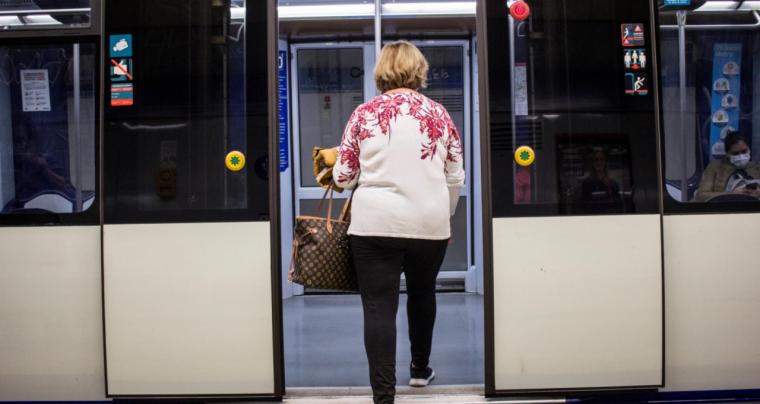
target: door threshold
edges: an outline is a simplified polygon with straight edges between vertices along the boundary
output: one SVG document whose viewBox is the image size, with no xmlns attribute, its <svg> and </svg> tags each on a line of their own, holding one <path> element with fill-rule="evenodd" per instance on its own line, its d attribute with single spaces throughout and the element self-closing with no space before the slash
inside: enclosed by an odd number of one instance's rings
<svg viewBox="0 0 760 404">
<path fill-rule="evenodd" d="M 444 385 L 442 386 L 430 386 L 423 388 L 415 388 L 404 386 L 397 387 L 396 403 L 425 404 L 525 404 L 555 404 L 566 403 L 565 399 L 528 398 L 514 399 L 485 399 L 484 394 L 484 385 Z M 325 404 L 329 403 L 348 404 L 372 404 L 371 389 L 367 387 L 298 387 L 294 388 L 287 388 L 283 404 Z"/>
<path fill-rule="evenodd" d="M 318 398 L 322 397 L 327 398 L 359 396 L 371 396 L 371 388 L 368 386 L 355 387 L 347 386 L 345 387 L 298 387 L 286 388 L 286 398 L 293 398 L 311 397 Z M 424 388 L 417 388 L 406 386 L 397 386 L 397 395 L 412 396 L 449 394 L 452 395 L 484 395 L 484 385 L 432 385 Z"/>
</svg>

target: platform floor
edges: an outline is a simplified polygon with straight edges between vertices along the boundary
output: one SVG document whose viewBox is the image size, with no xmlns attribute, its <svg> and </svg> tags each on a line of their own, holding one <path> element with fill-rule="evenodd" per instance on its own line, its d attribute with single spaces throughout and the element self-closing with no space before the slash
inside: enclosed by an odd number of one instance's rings
<svg viewBox="0 0 760 404">
<path fill-rule="evenodd" d="M 288 298 L 284 302 L 284 339 L 286 387 L 369 387 L 368 370 L 362 335 L 362 312 L 360 298 L 356 295 L 313 295 Z M 431 361 L 437 375 L 434 385 L 480 385 L 484 384 L 483 315 L 483 297 L 475 294 L 459 293 L 438 293 L 438 310 Z M 410 360 L 406 312 L 406 296 L 402 294 L 397 319 L 397 377 L 399 386 L 408 383 L 408 368 Z"/>
</svg>

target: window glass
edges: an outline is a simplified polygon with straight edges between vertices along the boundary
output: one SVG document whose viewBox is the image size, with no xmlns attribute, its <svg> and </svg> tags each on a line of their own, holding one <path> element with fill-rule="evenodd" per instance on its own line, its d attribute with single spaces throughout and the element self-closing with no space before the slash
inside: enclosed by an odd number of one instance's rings
<svg viewBox="0 0 760 404">
<path fill-rule="evenodd" d="M 760 194 L 760 114 L 755 113 L 760 95 L 760 51 L 760 33 L 754 25 L 743 22 L 731 22 L 749 14 L 745 9 L 716 13 L 686 12 L 685 40 L 681 42 L 674 11 L 661 12 L 661 75 L 662 79 L 665 165 L 665 187 L 670 202 L 705 204 L 727 210 L 724 204 L 758 205 Z M 686 80 L 681 80 L 682 68 Z M 681 46 L 685 52 L 681 58 Z"/>
<path fill-rule="evenodd" d="M 323 48 L 319 49 L 300 49 L 297 53 L 297 61 L 300 147 L 301 187 L 317 187 L 312 162 L 312 151 L 315 146 L 324 147 L 337 146 L 340 142 L 346 123 L 356 107 L 363 103 L 364 91 L 363 49 L 359 48 Z"/>
<path fill-rule="evenodd" d="M 85 211 L 93 205 L 96 195 L 96 102 L 98 95 L 96 83 L 95 44 L 47 44 L 43 46 L 0 46 L 0 211 L 2 215 L 41 213 L 72 214 Z"/>
<path fill-rule="evenodd" d="M 183 0 L 149 1 L 111 1 L 106 9 L 107 43 L 124 44 L 121 50 L 109 45 L 105 61 L 107 79 L 104 140 L 105 190 L 105 218 L 107 223 L 181 221 L 185 222 L 247 219 L 266 220 L 268 213 L 268 153 L 267 109 L 266 72 L 261 70 L 262 63 L 254 63 L 246 70 L 250 50 L 246 45 L 245 4 L 241 2 L 188 2 Z M 240 152 L 245 160 L 236 156 L 234 164 L 242 164 L 239 170 L 228 168 L 227 161 L 231 152 Z M 256 47 L 257 58 L 266 57 L 266 46 Z M 255 34 L 264 36 L 265 25 L 255 24 Z M 261 79 L 249 83 L 248 76 Z M 248 89 L 252 84 L 257 86 L 255 92 Z M 258 98 L 248 99 L 250 93 Z"/>
<path fill-rule="evenodd" d="M 588 0 L 537 0 L 530 3 L 530 17 L 523 21 L 511 20 L 504 2 L 488 2 L 490 18 L 488 24 L 491 160 L 493 210 L 494 216 L 569 215 L 640 213 L 658 212 L 658 175 L 656 158 L 657 146 L 654 92 L 652 85 L 650 10 L 641 3 Z"/>
<path fill-rule="evenodd" d="M 19 29 L 64 28 L 85 28 L 91 26 L 91 0 L 0 0 L 0 30 Z"/>
</svg>

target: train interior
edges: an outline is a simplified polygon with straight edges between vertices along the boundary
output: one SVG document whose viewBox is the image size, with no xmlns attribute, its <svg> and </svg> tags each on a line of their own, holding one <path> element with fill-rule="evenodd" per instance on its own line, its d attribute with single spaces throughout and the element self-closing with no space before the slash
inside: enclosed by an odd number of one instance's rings
<svg viewBox="0 0 760 404">
<path fill-rule="evenodd" d="M 452 237 L 438 281 L 438 312 L 432 358 L 438 385 L 481 386 L 487 383 L 487 282 L 484 221 L 492 220 L 483 210 L 480 84 L 475 1 L 384 0 L 378 3 L 349 0 L 278 0 L 279 150 L 279 209 L 271 209 L 266 198 L 269 180 L 266 139 L 251 134 L 264 126 L 249 117 L 267 115 L 258 108 L 267 101 L 252 98 L 246 64 L 254 61 L 246 20 L 252 0 L 209 0 L 207 9 L 188 7 L 180 0 L 163 0 L 164 8 L 138 9 L 122 1 L 106 32 L 111 35 L 132 29 L 149 40 L 135 48 L 144 58 L 134 57 L 120 41 L 108 44 L 111 56 L 103 55 L 96 36 L 0 38 L 0 217 L 7 226 L 97 223 L 78 246 L 100 258 L 87 263 L 91 273 L 69 256 L 62 283 L 69 291 L 50 294 L 57 300 L 80 302 L 59 320 L 91 316 L 79 330 L 53 320 L 72 341 L 87 328 L 91 335 L 56 366 L 77 362 L 83 375 L 108 365 L 111 394 L 172 395 L 161 390 L 165 374 L 182 374 L 183 360 L 171 370 L 144 358 L 181 358 L 179 338 L 189 338 L 188 346 L 202 347 L 215 336 L 196 320 L 204 317 L 221 329 L 246 323 L 243 335 L 222 341 L 238 348 L 244 338 L 275 338 L 234 309 L 260 304 L 253 297 L 269 297 L 271 280 L 260 273 L 244 280 L 267 287 L 244 289 L 233 280 L 222 283 L 201 268 L 235 266 L 237 258 L 267 267 L 269 251 L 259 237 L 269 237 L 269 227 L 262 227 L 271 212 L 278 212 L 284 384 L 289 390 L 369 386 L 362 336 L 362 313 L 359 295 L 311 289 L 287 282 L 296 216 L 314 214 L 324 193 L 313 178 L 313 147 L 336 147 L 352 109 L 377 95 L 372 74 L 378 43 L 404 38 L 416 44 L 431 63 L 425 94 L 446 107 L 464 138 L 467 177 L 452 224 Z M 598 72 L 600 78 L 625 70 L 625 93 L 642 97 L 660 87 L 665 199 L 671 202 L 716 204 L 757 201 L 745 194 L 709 196 L 703 184 L 707 166 L 728 157 L 722 141 L 734 131 L 760 150 L 760 2 L 751 0 L 696 0 L 683 10 L 660 3 L 657 58 L 645 46 L 625 46 L 619 60 L 603 60 L 578 43 L 559 48 L 545 37 L 583 26 L 581 17 L 564 15 L 543 0 L 534 0 L 536 20 L 510 26 L 509 40 L 501 45 L 511 53 L 512 116 L 492 124 L 490 143 L 494 175 L 508 170 L 512 183 L 488 191 L 511 202 L 492 206 L 493 213 L 516 216 L 513 209 L 557 215 L 625 214 L 651 208 L 659 215 L 656 183 L 639 180 L 631 173 L 657 173 L 656 153 L 639 145 L 651 141 L 618 136 L 622 121 L 614 119 L 593 81 L 569 82 L 569 72 L 574 68 Z M 92 0 L 0 0 L 0 30 L 30 32 L 91 26 Z M 13 317 L 12 342 L 42 335 L 23 319 L 43 311 L 37 305 L 16 310 L 23 287 L 38 287 L 37 281 L 0 269 L 0 316 Z M 137 245 L 121 234 L 144 222 L 161 237 L 212 234 L 230 242 L 176 245 L 152 237 Z M 182 332 L 158 336 L 154 350 L 138 352 L 119 332 L 143 342 L 144 333 L 167 321 L 180 321 Z M 403 292 L 399 307 L 397 372 L 401 382 L 408 371 L 407 330 Z M 219 164 L 219 157 L 233 149 L 248 150 L 248 168 L 237 173 Z M 193 316 L 171 317 L 178 304 L 164 304 L 162 291 L 176 286 Z M 514 145 L 528 145 L 539 155 L 531 168 L 513 164 Z M 129 379 L 141 361 L 152 364 L 155 383 Z M 244 394 L 250 386 L 214 384 L 211 394 Z M 162 231 L 156 222 L 176 226 L 190 222 L 207 227 Z M 0 381 L 0 393 L 25 388 L 10 378 Z M 197 393 L 192 374 L 191 382 L 169 384 L 178 391 Z M 262 305 L 254 318 L 271 323 L 271 307 Z M 101 100 L 100 70 L 108 71 L 106 96 Z M 142 313 L 158 312 L 147 323 L 132 314 L 135 307 Z M 224 260 L 199 259 L 213 247 Z M 253 371 L 242 364 L 225 370 L 236 375 Z M 659 82 L 639 73 L 659 67 Z M 229 230 L 225 225 L 237 220 L 256 223 Z M 103 365 L 101 338 L 106 339 L 109 363 Z M 752 153 L 749 167 L 760 167 L 760 151 Z M 578 134 L 579 122 L 595 122 L 585 134 Z M 759 178 L 746 178 L 743 187 L 756 189 Z M 608 180 L 601 187 L 593 175 L 602 171 Z M 235 308 L 220 320 L 211 312 Z M 137 262 L 133 268 L 119 264 L 120 257 Z M 526 306 L 514 309 L 519 318 L 533 308 Z M 336 215 L 348 194 L 337 195 Z M 165 270 L 180 261 L 189 268 Z M 99 347 L 96 352 L 81 353 L 86 345 Z M 101 330 L 101 308 L 109 320 Z M 217 298 L 219 292 L 246 298 Z M 20 249 L 18 255 L 34 255 L 34 250 Z M 102 375 L 89 391 L 99 391 Z M 158 250 L 140 256 L 153 243 Z M 187 21 L 197 22 L 191 34 Z M 261 360 L 252 353 L 247 363 Z M 206 46 L 193 46 L 199 37 Z"/>
<path fill-rule="evenodd" d="M 481 242 L 478 235 L 482 234 L 479 167 L 475 163 L 480 152 L 477 101 L 477 66 L 474 3 L 444 2 L 448 10 L 433 2 L 383 2 L 381 23 L 383 41 L 406 39 L 413 41 L 425 55 L 430 65 L 428 85 L 422 92 L 446 107 L 464 139 L 467 180 L 452 222 L 452 236 L 438 280 L 438 316 L 432 358 L 438 370 L 437 383 L 448 385 L 483 385 L 483 286 Z M 282 1 L 280 7 L 280 86 L 287 86 L 287 111 L 280 111 L 280 120 L 289 122 L 285 161 L 281 161 L 281 204 L 283 273 L 287 272 L 291 250 L 293 220 L 298 214 L 313 215 L 324 193 L 315 181 L 311 159 L 313 147 L 334 147 L 339 143 L 348 118 L 356 107 L 377 95 L 372 72 L 375 60 L 375 10 L 373 4 L 351 4 L 343 2 Z M 288 387 L 367 386 L 367 370 L 363 352 L 361 305 L 358 295 L 310 290 L 284 281 L 283 296 L 286 381 Z M 398 373 L 401 378 L 407 373 L 410 357 L 406 344 L 407 336 L 405 297 L 402 292 L 398 321 Z M 335 363 L 335 370 L 328 374 L 317 371 L 325 363 Z M 341 207 L 348 195 L 338 195 Z"/>
</svg>

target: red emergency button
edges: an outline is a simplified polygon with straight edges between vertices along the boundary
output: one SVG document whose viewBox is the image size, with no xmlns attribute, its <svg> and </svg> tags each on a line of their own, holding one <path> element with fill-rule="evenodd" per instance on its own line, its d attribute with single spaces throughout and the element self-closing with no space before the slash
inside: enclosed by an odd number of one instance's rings
<svg viewBox="0 0 760 404">
<path fill-rule="evenodd" d="M 515 1 L 510 7 L 510 15 L 516 20 L 521 21 L 527 19 L 530 14 L 530 7 L 526 2 L 522 1 Z"/>
</svg>

